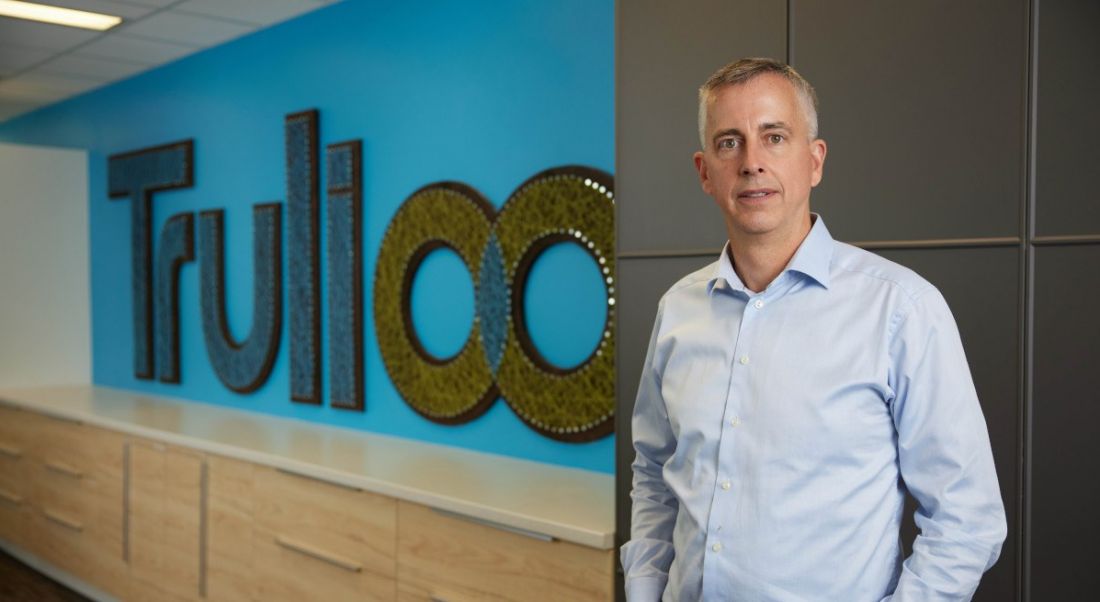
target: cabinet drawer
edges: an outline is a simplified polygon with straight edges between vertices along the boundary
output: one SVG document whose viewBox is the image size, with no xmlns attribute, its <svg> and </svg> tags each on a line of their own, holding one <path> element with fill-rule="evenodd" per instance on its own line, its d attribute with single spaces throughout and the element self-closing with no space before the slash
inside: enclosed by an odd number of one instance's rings
<svg viewBox="0 0 1100 602">
<path fill-rule="evenodd" d="M 7 456 L 17 456 L 25 455 L 27 439 L 25 435 L 26 423 L 28 419 L 32 414 L 14 407 L 0 404 L 0 458 Z"/>
<path fill-rule="evenodd" d="M 29 462 L 24 455 L 20 447 L 8 446 L 0 450 L 0 502 L 7 501 L 11 502 L 18 498 L 26 498 L 29 493 L 27 467 Z"/>
<path fill-rule="evenodd" d="M 33 532 L 29 524 L 32 516 L 27 495 L 21 482 L 6 482 L 0 481 L 0 539 L 29 550 L 29 545 L 32 539 Z"/>
<path fill-rule="evenodd" d="M 66 517 L 72 522 L 93 525 L 92 531 L 103 541 L 104 548 L 102 552 L 121 557 L 123 498 L 122 461 L 124 441 L 120 435 L 97 428 L 59 422 L 46 426 L 51 435 L 48 439 L 50 448 L 37 447 L 34 462 L 27 469 L 33 480 L 32 505 L 45 513 Z"/>
<path fill-rule="evenodd" d="M 94 536 L 90 533 L 92 525 L 84 516 L 45 503 L 33 511 L 34 529 L 38 549 L 34 551 L 54 565 L 89 582 L 95 577 L 99 576 L 93 565 L 97 563 Z"/>
<path fill-rule="evenodd" d="M 29 472 L 33 463 L 30 444 L 32 439 L 28 430 L 32 421 L 42 419 L 30 413 L 8 406 L 0 405 L 0 513 L 26 505 L 31 494 L 30 480 L 32 476 Z M 0 537 L 4 529 L 0 525 Z"/>
<path fill-rule="evenodd" d="M 400 600 L 439 600 L 449 602 L 475 600 L 558 601 L 605 601 L 613 599 L 613 550 L 598 550 L 562 541 L 546 541 L 438 513 L 427 507 L 407 502 L 398 502 L 398 570 Z"/>
<path fill-rule="evenodd" d="M 30 517 L 28 512 L 30 492 L 27 470 L 29 464 L 27 444 L 22 429 L 27 413 L 11 407 L 0 405 L 0 538 L 25 548 L 29 535 L 29 529 L 27 523 Z"/>
<path fill-rule="evenodd" d="M 54 474 L 65 475 L 75 478 L 89 477 L 96 466 L 96 458 L 93 452 L 94 445 L 91 435 L 97 429 L 59 418 L 44 417 L 33 426 L 30 433 L 34 438 L 32 454 L 37 462 Z"/>
<path fill-rule="evenodd" d="M 264 600 L 291 600 L 314 599 L 339 600 L 393 600 L 395 596 L 395 557 L 396 505 L 393 499 L 267 468 L 257 468 L 255 472 L 256 526 L 255 546 L 258 565 L 259 599 Z"/>
<path fill-rule="evenodd" d="M 34 482 L 33 504 L 41 513 L 65 517 L 67 521 L 83 524 L 91 524 L 94 512 L 92 505 L 94 501 L 87 485 L 79 479 L 56 474 L 40 468 Z"/>
<path fill-rule="evenodd" d="M 122 548 L 123 497 L 122 484 L 122 436 L 101 429 L 47 419 L 43 429 L 50 435 L 41 441 L 51 446 L 36 446 L 34 466 L 30 468 L 34 484 L 30 507 L 34 540 L 30 550 L 50 562 L 107 592 L 117 595 L 124 591 L 127 580 Z"/>
<path fill-rule="evenodd" d="M 24 433 L 25 418 L 29 413 L 4 405 L 0 405 L 0 461 L 7 460 L 17 460 L 26 455 L 26 446 L 27 440 Z"/>
</svg>

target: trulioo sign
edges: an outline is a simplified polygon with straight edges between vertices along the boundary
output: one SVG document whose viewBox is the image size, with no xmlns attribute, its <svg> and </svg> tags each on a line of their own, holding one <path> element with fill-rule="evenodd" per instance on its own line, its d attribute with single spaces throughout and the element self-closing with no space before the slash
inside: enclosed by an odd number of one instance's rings
<svg viewBox="0 0 1100 602">
<path fill-rule="evenodd" d="M 405 401 L 423 417 L 444 424 L 460 424 L 480 415 L 501 397 L 525 424 L 546 436 L 565 441 L 588 441 L 612 433 L 614 401 L 614 261 L 612 177 L 595 169 L 570 165 L 537 173 L 513 192 L 498 213 L 477 190 L 457 182 L 437 182 L 419 189 L 404 202 L 388 227 L 378 257 L 374 287 L 376 337 L 388 374 Z M 242 342 L 234 339 L 227 326 L 224 263 L 223 209 L 202 210 L 197 217 L 201 320 L 206 349 L 214 371 L 225 386 L 242 394 L 254 391 L 268 379 L 278 351 L 283 318 L 283 235 L 287 238 L 290 363 L 290 398 L 297 402 L 321 404 L 320 261 L 318 111 L 312 110 L 287 115 L 284 126 L 287 189 L 285 230 L 282 202 L 257 204 L 253 208 L 253 313 L 251 330 Z M 179 384 L 179 267 L 195 259 L 195 215 L 187 211 L 168 218 L 153 249 L 151 205 L 156 192 L 193 186 L 194 148 L 189 140 L 110 156 L 108 163 L 108 196 L 131 201 L 134 368 L 135 377 Z M 364 410 L 361 140 L 327 145 L 324 157 L 327 191 L 324 231 L 328 298 L 327 351 L 330 374 L 329 404 L 339 408 Z M 582 247 L 598 265 L 606 284 L 607 314 L 600 342 L 584 362 L 568 370 L 546 361 L 531 340 L 524 315 L 524 285 L 534 262 L 547 247 L 566 240 Z M 413 279 L 423 259 L 441 246 L 454 250 L 475 277 L 475 325 L 460 352 L 449 358 L 435 357 L 422 346 L 413 327 L 410 300 Z"/>
</svg>

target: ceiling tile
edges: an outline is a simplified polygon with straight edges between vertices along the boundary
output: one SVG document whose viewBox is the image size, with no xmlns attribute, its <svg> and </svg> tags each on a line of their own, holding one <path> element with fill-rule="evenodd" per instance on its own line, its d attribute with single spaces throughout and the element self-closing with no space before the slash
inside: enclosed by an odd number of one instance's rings
<svg viewBox="0 0 1100 602">
<path fill-rule="evenodd" d="M 142 6 L 127 2 L 117 2 L 109 0 L 43 0 L 46 4 L 79 10 L 122 17 L 126 19 L 133 19 L 142 17 L 157 9 L 153 6 Z"/>
<path fill-rule="evenodd" d="M 0 77 L 6 77 L 14 73 L 44 60 L 54 53 L 46 50 L 4 44 L 0 42 Z"/>
<path fill-rule="evenodd" d="M 51 0 L 54 5 L 121 16 L 125 19 L 121 26 L 105 33 L 0 17 L 0 120 L 76 95 L 187 55 L 203 48 L 223 43 L 266 26 L 295 17 L 340 0 Z"/>
<path fill-rule="evenodd" d="M 264 2 L 256 2 L 249 0 L 189 0 L 173 7 L 172 11 L 238 20 L 264 26 L 272 25 L 324 6 L 311 0 L 268 0 Z"/>
<path fill-rule="evenodd" d="M 128 34 L 134 34 L 149 38 L 173 42 L 189 43 L 205 46 L 219 44 L 255 30 L 254 26 L 246 26 L 219 20 L 187 15 L 167 11 L 156 14 L 127 26 L 123 31 Z"/>
<path fill-rule="evenodd" d="M 101 35 L 101 33 L 73 28 L 4 17 L 0 17 L 0 39 L 6 44 L 17 45 L 45 50 L 62 51 Z"/>
<path fill-rule="evenodd" d="M 56 75 L 75 76 L 88 79 L 103 80 L 113 80 L 125 78 L 142 71 L 149 69 L 149 65 L 124 61 L 82 56 L 77 53 L 70 53 L 51 60 L 40 65 L 37 69 L 44 73 Z"/>
<path fill-rule="evenodd" d="M 166 42 L 161 42 L 127 36 L 125 33 L 115 33 L 103 37 L 79 48 L 74 54 L 110 59 L 118 59 L 150 65 L 159 65 L 187 55 L 199 50 L 198 47 Z"/>
</svg>

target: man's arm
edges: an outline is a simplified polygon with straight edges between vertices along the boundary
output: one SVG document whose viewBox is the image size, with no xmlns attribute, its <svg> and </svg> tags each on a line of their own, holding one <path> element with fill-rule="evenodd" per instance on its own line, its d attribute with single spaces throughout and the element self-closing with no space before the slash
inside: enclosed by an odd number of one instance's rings
<svg viewBox="0 0 1100 602">
<path fill-rule="evenodd" d="M 909 491 L 920 505 L 914 517 L 920 532 L 914 543 L 912 554 L 905 560 L 899 583 L 890 601 L 971 600 L 983 573 L 995 563 L 1006 535 L 1006 520 L 984 417 L 979 404 L 954 319 L 938 290 L 930 289 L 918 297 L 896 323 L 891 349 L 894 393 L 891 409 L 896 429 L 901 474 Z"/>
<path fill-rule="evenodd" d="M 637 455 L 632 466 L 633 472 L 631 538 L 621 549 L 621 560 L 624 570 L 627 599 L 631 602 L 655 602 L 660 599 L 668 579 L 668 571 L 674 556 L 672 535 L 678 509 L 678 502 L 666 485 L 662 473 L 664 464 L 676 448 L 660 387 L 660 377 L 654 366 L 655 347 L 663 309 L 659 306 L 642 373 L 632 419 L 633 444 Z"/>
</svg>

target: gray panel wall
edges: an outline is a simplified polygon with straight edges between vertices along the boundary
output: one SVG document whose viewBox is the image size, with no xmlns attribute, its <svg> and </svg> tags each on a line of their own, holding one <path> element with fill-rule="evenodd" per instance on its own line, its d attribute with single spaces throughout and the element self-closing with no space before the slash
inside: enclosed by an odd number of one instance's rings
<svg viewBox="0 0 1100 602">
<path fill-rule="evenodd" d="M 1078 599 L 1100 587 L 1100 571 L 1095 570 L 1100 523 L 1094 508 L 1100 505 L 1100 438 L 1090 436 L 1100 418 L 1096 397 L 1100 360 L 1099 286 L 1093 276 L 1100 265 L 1100 198 L 1090 179 L 1100 160 L 1100 69 L 1099 3 L 1088 0 L 991 0 L 895 3 L 858 0 L 725 1 L 675 3 L 629 0 L 618 3 L 617 185 L 619 241 L 618 518 L 620 544 L 629 536 L 630 414 L 658 297 L 678 278 L 715 259 L 725 235 L 720 214 L 699 188 L 689 157 L 697 148 L 695 90 L 710 72 L 735 57 L 761 55 L 789 59 L 816 86 L 821 98 L 821 131 L 829 146 L 823 183 L 815 190 L 810 204 L 825 217 L 835 238 L 859 244 L 918 271 L 942 290 L 958 322 L 987 421 L 1009 522 L 1009 535 L 997 565 L 985 575 L 975 601 Z M 916 534 L 910 519 L 904 534 Z"/>
<path fill-rule="evenodd" d="M 784 56 L 786 40 L 786 9 L 784 3 L 771 0 L 699 0 L 678 7 L 666 0 L 625 0 L 620 2 L 617 13 L 618 45 L 616 73 L 616 198 L 630 199 L 629 205 L 619 212 L 618 244 L 621 252 L 666 252 L 722 246 L 725 236 L 720 217 L 711 198 L 701 191 L 691 155 L 699 149 L 697 122 L 697 89 L 716 67 L 714 57 L 739 56 Z M 728 18 L 734 5 L 739 8 L 734 23 Z"/>
<path fill-rule="evenodd" d="M 1100 245 L 1042 247 L 1036 251 L 1034 390 L 1031 495 L 1031 588 L 1033 600 L 1060 600 L 1083 599 L 1079 594 L 1100 592 L 1100 573 L 1097 569 L 1097 543 L 1100 538 L 1100 521 L 1095 514 L 1100 497 L 1100 446 L 1096 435 L 1100 418 L 1097 394 L 1100 389 L 1100 353 L 1096 352 L 1100 334 L 1100 313 L 1096 310 L 1100 291 L 1095 278 L 1100 261 Z"/>
<path fill-rule="evenodd" d="M 1100 34 L 1100 3 L 1093 0 L 1043 0 L 1039 12 L 1039 46 L 1038 63 L 1039 81 L 1036 184 L 1037 188 L 1036 230 L 1039 235 L 1061 235 L 1094 234 L 1100 231 L 1100 196 L 1094 184 L 1097 166 L 1097 144 L 1100 139 L 1100 113 L 1097 109 L 1100 92 Z"/>
<path fill-rule="evenodd" d="M 1041 0 L 1036 14 L 1038 47 L 1035 149 L 1036 155 L 1033 246 L 1030 266 L 1034 283 L 1033 324 L 1030 471 L 1030 527 L 1027 532 L 1030 587 L 1033 600 L 1084 599 L 1100 589 L 1097 543 L 1100 538 L 1100 522 L 1096 510 L 1100 503 L 1100 437 L 1096 436 L 1100 415 L 1100 344 L 1100 315 L 1097 310 L 1100 293 L 1100 196 L 1095 185 L 1100 156 L 1100 113 L 1096 110 L 1100 89 L 1100 37 L 1100 3 L 1089 0 Z"/>
<path fill-rule="evenodd" d="M 987 0 L 912 2 L 798 0 L 792 3 L 792 63 L 815 87 L 819 94 L 821 135 L 829 145 L 824 179 L 812 197 L 812 205 L 828 219 L 831 232 L 841 240 L 866 241 L 1015 236 L 1020 235 L 1020 205 L 1024 195 L 1027 20 L 1027 0 Z"/>
</svg>

